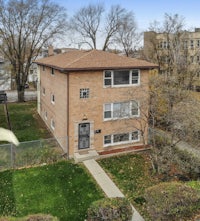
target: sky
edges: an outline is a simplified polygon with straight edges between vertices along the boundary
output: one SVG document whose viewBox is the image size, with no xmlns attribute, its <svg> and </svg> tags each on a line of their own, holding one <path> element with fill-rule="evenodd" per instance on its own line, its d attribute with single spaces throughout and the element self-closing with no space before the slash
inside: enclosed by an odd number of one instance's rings
<svg viewBox="0 0 200 221">
<path fill-rule="evenodd" d="M 140 31 L 144 31 L 148 29 L 150 23 L 156 20 L 162 22 L 165 12 L 172 15 L 177 14 L 185 18 L 185 23 L 187 28 L 191 28 L 200 27 L 200 0 L 103 0 L 64 0 L 52 0 L 61 6 L 65 7 L 67 9 L 67 13 L 69 17 L 79 10 L 82 7 L 91 4 L 103 3 L 106 9 L 109 10 L 110 6 L 118 4 L 125 8 L 129 11 L 133 11 L 138 27 Z"/>
</svg>

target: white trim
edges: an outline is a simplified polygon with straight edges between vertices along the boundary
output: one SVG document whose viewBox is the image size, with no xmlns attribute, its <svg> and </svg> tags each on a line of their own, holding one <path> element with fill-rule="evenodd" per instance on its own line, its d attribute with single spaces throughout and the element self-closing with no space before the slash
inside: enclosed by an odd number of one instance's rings
<svg viewBox="0 0 200 221">
<path fill-rule="evenodd" d="M 51 126 L 52 130 L 55 130 L 55 122 L 51 117 Z"/>
<path fill-rule="evenodd" d="M 140 131 L 138 130 L 134 130 L 136 131 L 128 132 L 120 133 L 116 134 L 112 134 L 104 135 L 103 138 L 103 145 L 104 147 L 113 146 L 121 145 L 126 144 L 135 143 L 140 141 Z M 114 135 L 119 135 L 121 134 L 129 134 L 129 140 L 125 141 L 118 142 L 114 142 Z M 138 139 L 136 140 L 132 140 L 132 133 L 137 131 L 138 133 Z M 105 141 L 105 136 L 111 136 L 111 143 L 106 144 L 104 143 Z"/>
<path fill-rule="evenodd" d="M 124 119 L 135 118 L 140 117 L 140 105 L 139 101 L 135 100 L 131 100 L 129 101 L 117 102 L 109 103 L 105 103 L 103 106 L 103 120 L 106 121 L 113 120 Z M 119 117 L 113 117 L 114 109 L 114 104 L 118 104 L 116 103 L 129 103 L 129 116 Z M 132 115 L 132 103 L 133 101 L 137 103 L 138 105 L 138 114 L 136 115 Z M 105 118 L 104 113 L 105 115 L 105 107 L 106 105 L 110 105 L 111 117 L 109 118 Z"/>
<path fill-rule="evenodd" d="M 45 96 L 46 94 L 46 92 L 45 87 L 42 87 L 42 95 Z"/>
<path fill-rule="evenodd" d="M 117 70 L 107 70 L 103 71 L 103 88 L 108 88 L 112 87 L 113 88 L 124 87 L 139 86 L 140 84 L 140 80 L 141 76 L 140 78 L 141 72 L 140 74 L 140 69 L 128 69 L 126 70 L 121 69 Z M 116 71 L 129 71 L 129 84 L 122 84 L 114 85 L 114 72 Z M 137 84 L 133 84 L 132 81 L 132 71 L 133 71 L 136 70 L 138 71 L 138 82 Z M 105 85 L 105 80 L 107 79 L 111 79 L 111 85 Z M 111 73 L 111 77 L 107 77 L 106 79 L 105 75 L 106 71 L 110 71 Z"/>
<path fill-rule="evenodd" d="M 53 94 L 51 94 L 51 103 L 55 105 L 55 95 Z"/>
</svg>

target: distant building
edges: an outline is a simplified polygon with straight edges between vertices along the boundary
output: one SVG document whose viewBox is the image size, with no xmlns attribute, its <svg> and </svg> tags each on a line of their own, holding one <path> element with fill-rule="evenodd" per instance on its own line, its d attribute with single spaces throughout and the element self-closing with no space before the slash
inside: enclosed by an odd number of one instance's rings
<svg viewBox="0 0 200 221">
<path fill-rule="evenodd" d="M 152 31 L 144 32 L 144 47 L 143 51 L 145 58 L 149 61 L 159 63 L 160 72 L 165 73 L 168 67 L 167 64 L 170 58 L 169 52 L 171 47 L 174 52 L 173 56 L 177 55 L 182 57 L 182 63 L 189 64 L 191 69 L 196 70 L 196 75 L 195 77 L 196 81 L 194 86 L 198 88 L 200 84 L 200 28 L 195 28 L 194 32 L 187 31 L 183 31 L 180 33 L 171 34 L 165 33 L 159 33 Z M 175 46 L 172 44 L 176 44 Z"/>
<path fill-rule="evenodd" d="M 3 56 L 0 56 L 0 90 L 10 90 L 11 88 L 11 73 L 9 67 L 10 62 L 9 64 L 9 62 L 5 60 Z"/>
</svg>

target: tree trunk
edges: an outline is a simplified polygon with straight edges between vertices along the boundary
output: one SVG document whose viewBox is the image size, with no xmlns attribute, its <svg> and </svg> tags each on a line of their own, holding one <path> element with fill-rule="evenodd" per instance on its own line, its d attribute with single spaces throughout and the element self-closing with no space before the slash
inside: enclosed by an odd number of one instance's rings
<svg viewBox="0 0 200 221">
<path fill-rule="evenodd" d="M 18 92 L 18 102 L 24 102 L 25 100 L 24 92 L 25 92 L 23 87 L 21 86 L 22 87 L 18 87 L 17 94 Z"/>
</svg>

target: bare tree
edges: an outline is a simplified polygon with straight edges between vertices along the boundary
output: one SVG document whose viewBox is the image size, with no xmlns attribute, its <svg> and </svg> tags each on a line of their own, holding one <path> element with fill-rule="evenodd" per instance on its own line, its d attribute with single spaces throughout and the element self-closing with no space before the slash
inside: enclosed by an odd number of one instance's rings
<svg viewBox="0 0 200 221">
<path fill-rule="evenodd" d="M 36 0 L 10 0 L 8 1 L 0 0 L 0 50 L 4 55 L 11 63 L 12 67 L 12 71 L 16 81 L 19 101 L 24 101 L 24 88 L 32 61 L 36 58 L 42 47 L 46 44 L 56 36 L 63 33 L 66 23 L 66 17 L 65 10 L 49 0 L 44 0 L 40 1 Z"/>
<path fill-rule="evenodd" d="M 137 26 L 132 12 L 128 12 L 125 8 L 123 8 L 119 5 L 113 5 L 107 14 L 105 14 L 105 20 L 103 16 L 104 8 L 102 4 L 97 5 L 90 5 L 86 7 L 81 8 L 73 17 L 70 23 L 70 29 L 79 36 L 80 36 L 79 43 L 83 44 L 87 44 L 92 49 L 97 49 L 97 43 L 101 43 L 99 42 L 102 41 L 102 50 L 107 50 L 117 39 L 117 43 L 121 42 L 120 43 L 123 49 L 126 49 L 126 54 L 130 49 L 130 45 L 131 47 L 133 42 L 132 37 L 135 39 Z M 122 35 L 122 32 L 127 32 L 126 35 Z"/>
<path fill-rule="evenodd" d="M 120 19 L 119 26 L 117 30 L 117 33 L 115 38 L 116 42 L 117 43 L 121 45 L 127 57 L 131 56 L 138 47 L 139 44 L 141 39 L 141 33 L 140 35 L 137 31 L 137 25 L 134 16 L 133 12 L 128 12 Z"/>
<path fill-rule="evenodd" d="M 96 49 L 97 45 L 97 33 L 100 25 L 102 14 L 104 10 L 104 8 L 102 4 L 92 5 L 90 4 L 89 6 L 81 8 L 74 16 L 71 20 L 70 23 L 70 29 L 74 30 L 77 33 L 82 37 L 81 43 L 89 45 L 90 48 L 92 48 Z"/>
</svg>

